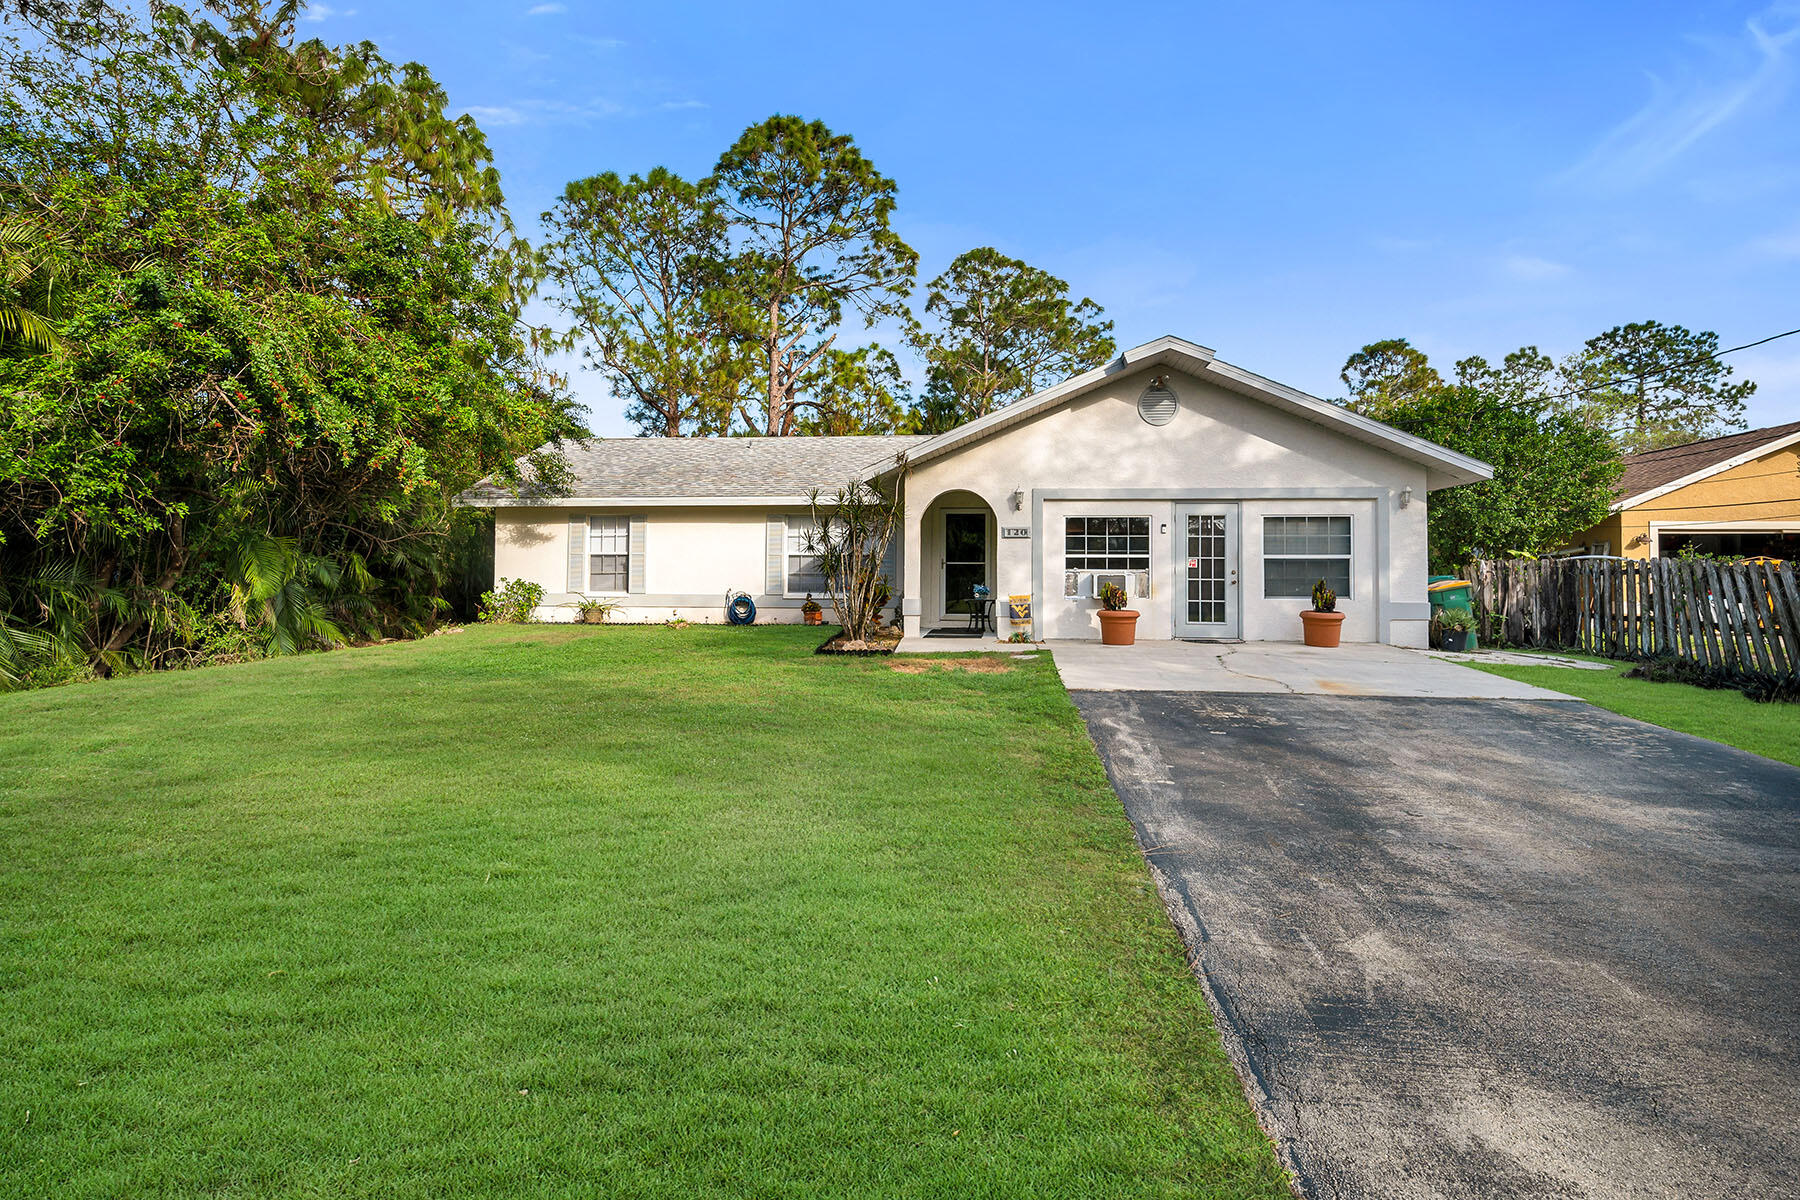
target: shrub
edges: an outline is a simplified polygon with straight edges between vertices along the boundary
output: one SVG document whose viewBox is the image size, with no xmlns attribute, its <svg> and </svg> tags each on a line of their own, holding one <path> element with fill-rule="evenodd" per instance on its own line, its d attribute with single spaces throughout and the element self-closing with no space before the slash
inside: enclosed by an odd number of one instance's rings
<svg viewBox="0 0 1800 1200">
<path fill-rule="evenodd" d="M 1334 612 L 1337 596 L 1321 577 L 1315 584 L 1312 590 L 1311 598 L 1314 611 L 1323 612 Z"/>
<path fill-rule="evenodd" d="M 1476 622 L 1472 612 L 1462 609 L 1445 608 L 1438 610 L 1433 619 L 1437 632 L 1451 631 L 1465 633 L 1476 629 Z"/>
<path fill-rule="evenodd" d="M 1115 583 L 1107 583 L 1100 588 L 1099 599 L 1104 609 L 1111 611 L 1122 611 L 1128 606 L 1129 598 L 1124 588 Z"/>
<path fill-rule="evenodd" d="M 544 589 L 541 585 L 523 580 L 502 579 L 496 589 L 480 596 L 478 618 L 481 622 L 502 623 L 522 623 L 531 621 L 535 610 L 543 598 Z"/>
<path fill-rule="evenodd" d="M 1792 675 L 1780 677 L 1743 672 L 1672 656 L 1660 656 L 1643 660 L 1625 672 L 1625 676 L 1653 682 L 1677 682 L 1712 690 L 1737 690 L 1751 700 L 1761 702 L 1800 702 L 1800 678 Z"/>
</svg>

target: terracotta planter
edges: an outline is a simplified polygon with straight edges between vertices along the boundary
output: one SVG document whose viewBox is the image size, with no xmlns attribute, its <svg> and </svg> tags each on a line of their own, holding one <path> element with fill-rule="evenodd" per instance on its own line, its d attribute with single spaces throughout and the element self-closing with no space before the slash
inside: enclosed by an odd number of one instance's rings
<svg viewBox="0 0 1800 1200">
<path fill-rule="evenodd" d="M 816 626 L 822 624 L 823 615 L 822 610 L 817 612 L 807 612 L 803 611 L 803 619 L 805 624 Z"/>
<path fill-rule="evenodd" d="M 1303 610 L 1301 614 L 1303 626 L 1303 641 L 1306 646 L 1329 648 L 1340 645 L 1341 625 L 1346 615 L 1341 612 L 1321 612 L 1313 610 Z"/>
<path fill-rule="evenodd" d="M 581 618 L 583 623 L 594 624 L 604 624 L 608 614 L 602 610 L 592 610 L 581 613 Z"/>
<path fill-rule="evenodd" d="M 1140 614 L 1134 610 L 1108 610 L 1102 609 L 1097 612 L 1100 622 L 1102 645 L 1135 645 L 1135 626 Z"/>
</svg>

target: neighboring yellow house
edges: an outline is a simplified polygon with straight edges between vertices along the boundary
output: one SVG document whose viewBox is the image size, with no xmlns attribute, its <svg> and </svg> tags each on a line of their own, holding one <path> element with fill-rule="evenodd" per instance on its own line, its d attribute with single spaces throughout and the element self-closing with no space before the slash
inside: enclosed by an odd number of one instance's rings
<svg viewBox="0 0 1800 1200">
<path fill-rule="evenodd" d="M 1641 559 L 1674 554 L 1690 543 L 1705 553 L 1800 560 L 1800 422 L 1787 424 L 1626 456 L 1619 495 L 1607 519 L 1575 538 L 1571 552 Z"/>
</svg>

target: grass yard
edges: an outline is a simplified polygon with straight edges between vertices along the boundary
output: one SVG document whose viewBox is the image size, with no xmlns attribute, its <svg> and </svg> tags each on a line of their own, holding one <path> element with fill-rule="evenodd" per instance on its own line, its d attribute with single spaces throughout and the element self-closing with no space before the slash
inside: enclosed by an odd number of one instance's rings
<svg viewBox="0 0 1800 1200">
<path fill-rule="evenodd" d="M 1624 716 L 1724 743 L 1762 756 L 1800 766 L 1800 706 L 1787 703 L 1759 703 L 1733 691 L 1703 689 L 1688 684 L 1645 681 L 1623 677 L 1631 664 L 1589 657 L 1608 666 L 1605 671 L 1563 667 L 1476 663 L 1467 664 L 1488 672 L 1565 693 Z"/>
<path fill-rule="evenodd" d="M 411 643 L 0 697 L 0 1196 L 1285 1197 L 1284 1175 L 1248 1110 L 1113 793 L 1048 657 L 904 663 L 814 658 L 817 629 L 485 627 Z"/>
</svg>

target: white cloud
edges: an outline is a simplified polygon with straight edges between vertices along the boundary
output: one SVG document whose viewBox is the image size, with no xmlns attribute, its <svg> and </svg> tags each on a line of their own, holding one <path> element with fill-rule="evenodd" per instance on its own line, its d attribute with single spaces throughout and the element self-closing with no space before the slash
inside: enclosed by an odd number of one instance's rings
<svg viewBox="0 0 1800 1200">
<path fill-rule="evenodd" d="M 338 10 L 326 4 L 320 3 L 310 3 L 305 6 L 300 16 L 301 21 L 313 23 L 319 23 L 333 17 L 349 18 L 357 15 L 357 10 L 353 9 Z"/>
<path fill-rule="evenodd" d="M 1500 266 L 1503 273 L 1513 279 L 1526 282 L 1538 282 L 1565 277 L 1572 269 L 1565 264 L 1534 255 L 1513 253 L 1505 256 L 1501 261 Z"/>
<path fill-rule="evenodd" d="M 1753 252 L 1762 255 L 1781 258 L 1800 258 L 1800 225 L 1783 232 L 1771 234 L 1755 239 L 1750 247 Z"/>
<path fill-rule="evenodd" d="M 577 35 L 574 39 L 594 49 L 605 50 L 621 49 L 626 44 L 622 39 L 610 37 L 597 37 L 585 35 Z"/>
<path fill-rule="evenodd" d="M 538 3 L 529 8 L 527 15 L 533 16 L 554 15 L 566 13 L 568 8 L 562 3 Z"/>
<path fill-rule="evenodd" d="M 547 124 L 567 122 L 580 123 L 611 118 L 641 116 L 645 110 L 597 97 L 581 102 L 540 98 L 517 99 L 506 105 L 467 106 L 464 111 L 482 125 L 492 127 Z"/>
<path fill-rule="evenodd" d="M 479 124 L 487 126 L 511 126 L 525 123 L 526 118 L 518 109 L 505 106 L 470 106 L 464 110 L 470 116 L 474 118 Z"/>
<path fill-rule="evenodd" d="M 705 102 L 694 99 L 686 99 L 677 101 L 665 101 L 658 105 L 659 109 L 669 111 L 705 109 L 709 107 Z"/>
<path fill-rule="evenodd" d="M 1792 47 L 1800 40 L 1800 18 L 1785 4 L 1748 19 L 1742 36 L 1701 43 L 1709 48 L 1706 62 L 1682 64 L 1673 82 L 1651 74 L 1651 98 L 1635 113 L 1606 134 L 1582 161 L 1565 173 L 1564 180 L 1614 188 L 1644 182 L 1745 109 L 1775 100 L 1785 93 L 1793 77 Z"/>
</svg>

